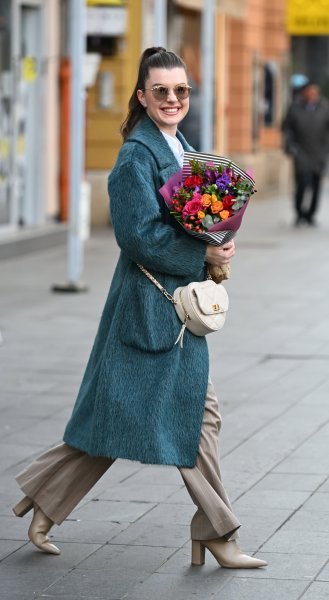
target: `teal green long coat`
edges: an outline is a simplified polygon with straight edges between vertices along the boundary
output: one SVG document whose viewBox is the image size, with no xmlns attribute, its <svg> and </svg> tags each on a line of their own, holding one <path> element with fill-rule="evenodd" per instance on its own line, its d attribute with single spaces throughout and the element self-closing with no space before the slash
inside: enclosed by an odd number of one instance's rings
<svg viewBox="0 0 329 600">
<path fill-rule="evenodd" d="M 123 145 L 109 179 L 109 189 L 113 227 L 121 252 L 101 319 L 98 331 L 72 415 L 65 430 L 64 439 L 66 443 L 91 455 L 130 459 L 148 463 L 194 467 L 197 455 L 207 388 L 209 365 L 207 344 L 204 337 L 197 337 L 186 331 L 183 348 L 174 344 L 182 326 L 173 306 L 137 267 L 135 263 L 143 263 L 171 294 L 176 287 L 205 279 L 205 244 L 187 235 L 182 228 L 174 223 L 164 206 L 158 189 L 180 168 L 163 135 L 146 115 Z M 190 149 L 184 138 L 180 136 L 185 149 Z"/>
</svg>

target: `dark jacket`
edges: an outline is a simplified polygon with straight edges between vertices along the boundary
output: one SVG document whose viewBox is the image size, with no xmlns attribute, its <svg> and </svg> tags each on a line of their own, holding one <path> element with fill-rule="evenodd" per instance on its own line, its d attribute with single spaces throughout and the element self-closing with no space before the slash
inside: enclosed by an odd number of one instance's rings
<svg viewBox="0 0 329 600">
<path fill-rule="evenodd" d="M 291 104 L 283 123 L 283 129 L 285 149 L 288 154 L 292 155 L 296 163 L 297 168 L 304 170 L 308 170 L 319 173 L 324 169 L 329 149 L 329 102 L 322 97 L 314 107 L 307 105 L 303 99 L 298 98 Z"/>
<path fill-rule="evenodd" d="M 205 244 L 188 236 L 182 228 L 166 222 L 166 212 L 158 190 L 180 167 L 160 131 L 149 118 L 145 117 L 137 126 L 122 147 L 115 166 L 109 177 L 109 190 L 113 225 L 117 241 L 121 251 L 92 351 L 73 412 L 64 435 L 65 442 L 92 455 L 119 457 L 144 462 L 193 467 L 196 462 L 206 395 L 209 368 L 206 338 L 185 333 L 183 349 L 174 343 L 180 331 L 181 324 L 172 305 L 136 266 L 136 262 L 144 264 L 171 294 L 176 287 L 204 279 Z M 181 136 L 185 150 L 190 148 Z"/>
</svg>

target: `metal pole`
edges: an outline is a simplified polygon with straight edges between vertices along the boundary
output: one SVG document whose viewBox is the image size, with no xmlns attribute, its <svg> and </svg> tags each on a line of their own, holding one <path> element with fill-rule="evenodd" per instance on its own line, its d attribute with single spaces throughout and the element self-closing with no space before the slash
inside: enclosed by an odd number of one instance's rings
<svg viewBox="0 0 329 600">
<path fill-rule="evenodd" d="M 167 0 L 154 0 L 154 46 L 161 46 L 166 48 L 167 42 Z"/>
<path fill-rule="evenodd" d="M 70 199 L 68 253 L 68 281 L 72 284 L 78 284 L 83 268 L 83 243 L 81 239 L 80 224 L 81 196 L 81 187 L 84 169 L 84 149 L 85 145 L 84 136 L 84 113 L 85 97 L 83 79 L 83 64 L 85 49 L 85 0 L 71 0 L 71 12 L 70 16 L 71 32 L 71 63 L 72 67 L 71 104 L 70 169 Z"/>
<path fill-rule="evenodd" d="M 201 151 L 206 152 L 212 152 L 213 148 L 213 92 L 214 70 L 214 54 L 215 16 L 214 9 L 215 7 L 214 0 L 204 0 L 204 6 L 202 14 L 201 33 L 202 72 L 202 87 L 201 91 L 202 103 L 202 107 L 200 123 L 201 131 Z"/>
<path fill-rule="evenodd" d="M 83 269 L 83 246 L 81 220 L 82 185 L 84 169 L 84 156 L 85 142 L 84 138 L 85 118 L 85 96 L 83 76 L 83 68 L 85 49 L 85 0 L 69 0 L 70 44 L 71 71 L 72 75 L 71 83 L 70 112 L 70 175 L 69 221 L 68 242 L 68 258 L 67 271 L 68 281 L 64 284 L 56 284 L 51 288 L 57 292 L 78 292 L 87 290 L 86 285 L 81 283 L 80 279 Z"/>
</svg>

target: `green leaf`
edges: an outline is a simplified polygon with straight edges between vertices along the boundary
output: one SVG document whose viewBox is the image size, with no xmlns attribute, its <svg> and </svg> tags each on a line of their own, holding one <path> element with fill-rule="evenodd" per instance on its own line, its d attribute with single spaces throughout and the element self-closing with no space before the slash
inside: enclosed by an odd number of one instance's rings
<svg viewBox="0 0 329 600">
<path fill-rule="evenodd" d="M 206 215 L 202 220 L 202 225 L 207 229 L 208 229 L 214 225 L 214 221 L 212 217 L 210 215 Z"/>
</svg>

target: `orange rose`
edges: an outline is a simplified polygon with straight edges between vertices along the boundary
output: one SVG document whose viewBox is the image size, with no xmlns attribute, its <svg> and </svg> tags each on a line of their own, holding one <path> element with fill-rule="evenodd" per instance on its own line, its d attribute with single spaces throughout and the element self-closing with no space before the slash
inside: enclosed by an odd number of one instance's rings
<svg viewBox="0 0 329 600">
<path fill-rule="evenodd" d="M 203 207 L 207 207 L 211 205 L 211 195 L 209 194 L 203 194 L 201 198 L 202 205 Z"/>
<path fill-rule="evenodd" d="M 203 219 L 205 216 L 205 212 L 200 210 L 197 215 L 199 219 Z"/>
<path fill-rule="evenodd" d="M 222 202 L 217 200 L 217 201 L 212 204 L 211 207 L 211 211 L 213 214 L 217 214 L 221 212 L 219 211 L 226 212 L 228 211 L 223 211 L 223 204 Z"/>
<path fill-rule="evenodd" d="M 225 220 L 229 218 L 230 214 L 231 213 L 227 210 L 222 210 L 219 214 L 222 220 Z"/>
</svg>

